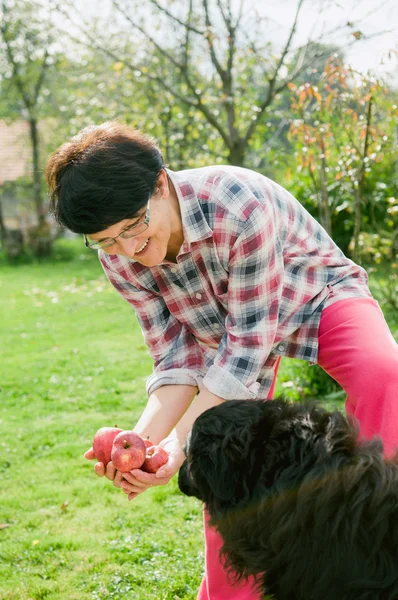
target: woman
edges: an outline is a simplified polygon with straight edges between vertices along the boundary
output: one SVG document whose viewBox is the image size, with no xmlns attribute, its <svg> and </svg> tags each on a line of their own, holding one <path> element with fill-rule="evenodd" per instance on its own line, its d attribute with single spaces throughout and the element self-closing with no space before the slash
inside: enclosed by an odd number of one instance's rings
<svg viewBox="0 0 398 600">
<path fill-rule="evenodd" d="M 161 154 L 153 140 L 131 128 L 113 122 L 86 129 L 58 149 L 48 161 L 47 176 L 54 214 L 59 222 L 72 231 L 83 234 L 86 246 L 97 251 L 108 280 L 135 310 L 155 366 L 147 382 L 148 402 L 134 430 L 165 446 L 171 455 L 168 463 L 155 475 L 136 470 L 122 476 L 110 462 L 105 469 L 101 462 L 95 465 L 96 474 L 109 478 L 132 499 L 153 485 L 165 485 L 184 461 L 182 447 L 196 417 L 209 407 L 231 399 L 271 398 L 280 356 L 289 356 L 317 363 L 347 391 L 347 411 L 359 419 L 362 436 L 382 435 L 387 453 L 393 452 L 398 445 L 398 348 L 375 301 L 370 294 L 365 271 L 344 256 L 324 230 L 287 191 L 258 173 L 241 168 L 218 166 L 175 172 L 165 168 Z M 198 598 L 202 600 L 247 600 L 257 598 L 250 581 L 234 588 L 218 560 L 219 536 L 207 526 L 205 517 L 206 567 Z M 95 458 L 91 448 L 85 457 Z"/>
</svg>

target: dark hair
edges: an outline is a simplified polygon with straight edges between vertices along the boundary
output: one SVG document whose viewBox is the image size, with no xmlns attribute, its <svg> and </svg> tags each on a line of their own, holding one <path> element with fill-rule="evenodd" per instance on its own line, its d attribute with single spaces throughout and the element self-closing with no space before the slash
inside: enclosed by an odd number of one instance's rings
<svg viewBox="0 0 398 600">
<path fill-rule="evenodd" d="M 154 140 L 133 128 L 116 122 L 107 122 L 97 126 L 91 126 L 84 129 L 76 136 L 59 147 L 50 157 L 47 165 L 46 176 L 50 194 L 51 210 L 58 222 L 73 232 L 90 234 L 103 230 L 125 219 L 133 218 L 146 203 L 154 191 L 158 177 L 164 165 L 162 156 Z"/>
</svg>

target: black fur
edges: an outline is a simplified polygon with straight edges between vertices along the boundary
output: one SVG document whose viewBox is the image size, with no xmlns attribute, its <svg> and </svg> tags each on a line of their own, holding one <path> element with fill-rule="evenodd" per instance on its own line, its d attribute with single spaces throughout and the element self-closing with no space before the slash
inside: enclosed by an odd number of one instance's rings
<svg viewBox="0 0 398 600">
<path fill-rule="evenodd" d="M 184 494 L 197 497 L 205 503 L 211 519 L 210 523 L 220 532 L 224 541 L 222 552 L 228 568 L 235 571 L 237 580 L 253 575 L 258 579 L 260 591 L 276 600 L 398 600 L 398 459 L 384 460 L 381 440 L 358 442 L 356 426 L 338 412 L 328 412 L 316 404 L 289 403 L 282 400 L 266 401 L 244 401 L 236 400 L 223 403 L 206 411 L 195 421 L 186 450 L 187 458 L 179 472 L 179 487 Z"/>
</svg>

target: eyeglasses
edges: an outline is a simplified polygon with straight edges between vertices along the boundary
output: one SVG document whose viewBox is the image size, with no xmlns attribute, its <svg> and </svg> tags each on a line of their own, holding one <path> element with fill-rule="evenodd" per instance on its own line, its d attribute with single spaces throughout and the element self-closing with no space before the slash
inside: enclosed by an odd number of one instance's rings
<svg viewBox="0 0 398 600">
<path fill-rule="evenodd" d="M 83 235 L 86 247 L 94 250 L 103 249 L 111 246 L 116 243 L 117 238 L 121 237 L 123 239 L 129 239 L 139 235 L 145 231 L 149 227 L 150 209 L 150 199 L 149 197 L 144 219 L 137 222 L 127 227 L 114 238 L 111 237 L 103 239 L 102 240 L 90 243 L 86 235 L 84 233 Z"/>
</svg>

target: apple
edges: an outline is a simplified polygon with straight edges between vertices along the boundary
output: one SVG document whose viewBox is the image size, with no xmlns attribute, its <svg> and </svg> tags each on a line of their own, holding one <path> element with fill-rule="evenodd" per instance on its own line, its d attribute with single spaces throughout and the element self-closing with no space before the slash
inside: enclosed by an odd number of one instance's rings
<svg viewBox="0 0 398 600">
<path fill-rule="evenodd" d="M 116 436 L 123 430 L 117 427 L 101 427 L 96 433 L 94 437 L 92 446 L 94 454 L 97 460 L 102 463 L 106 466 L 111 459 L 111 454 L 113 442 Z"/>
<path fill-rule="evenodd" d="M 147 448 L 151 447 L 155 445 L 149 438 L 149 436 L 141 436 L 144 441 L 146 448 Z"/>
<path fill-rule="evenodd" d="M 160 467 L 167 463 L 169 456 L 167 452 L 163 448 L 156 445 L 146 448 L 146 454 L 145 460 L 141 468 L 142 470 L 151 473 L 156 473 Z"/>
<path fill-rule="evenodd" d="M 116 469 L 122 472 L 127 472 L 133 469 L 141 467 L 145 459 L 146 451 L 146 447 L 144 441 L 140 435 L 132 431 L 122 431 L 114 438 L 111 456 L 112 462 Z"/>
</svg>

